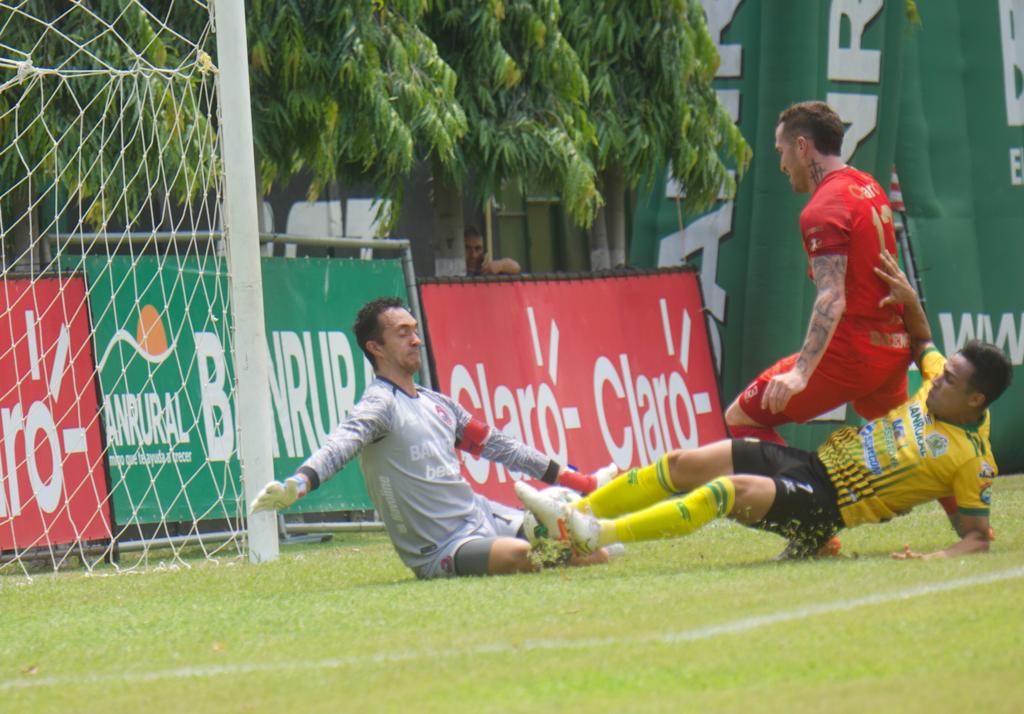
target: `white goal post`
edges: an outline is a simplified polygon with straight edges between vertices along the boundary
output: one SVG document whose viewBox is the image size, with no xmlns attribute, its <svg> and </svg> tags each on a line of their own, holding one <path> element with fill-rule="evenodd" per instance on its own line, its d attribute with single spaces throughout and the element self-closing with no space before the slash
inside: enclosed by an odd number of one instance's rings
<svg viewBox="0 0 1024 714">
<path fill-rule="evenodd" d="M 251 502 L 265 485 L 273 479 L 273 462 L 271 446 L 274 437 L 269 394 L 265 385 L 269 384 L 261 277 L 258 217 L 245 21 L 243 0 L 216 0 L 217 42 L 219 52 L 222 143 L 225 168 L 225 228 L 231 274 L 231 299 L 234 309 L 236 354 L 244 357 L 236 361 L 238 432 L 246 502 Z M 265 512 L 249 517 L 249 554 L 253 562 L 277 559 L 279 549 L 276 514 Z"/>
</svg>

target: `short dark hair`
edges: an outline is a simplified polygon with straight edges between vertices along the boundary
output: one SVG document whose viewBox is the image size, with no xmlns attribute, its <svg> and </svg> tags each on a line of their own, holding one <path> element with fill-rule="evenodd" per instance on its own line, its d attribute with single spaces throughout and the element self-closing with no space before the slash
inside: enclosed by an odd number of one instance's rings
<svg viewBox="0 0 1024 714">
<path fill-rule="evenodd" d="M 367 350 L 367 343 L 372 340 L 379 343 L 382 339 L 382 332 L 378 317 L 383 313 L 392 309 L 407 309 L 402 300 L 394 297 L 379 297 L 362 306 L 357 314 L 353 329 L 358 344 L 375 370 L 377 366 L 374 356 Z"/>
<path fill-rule="evenodd" d="M 783 125 L 783 134 L 790 142 L 798 136 L 809 137 L 818 151 L 825 155 L 840 155 L 845 128 L 841 118 L 827 103 L 819 101 L 807 101 L 792 105 L 780 113 L 777 123 Z"/>
<path fill-rule="evenodd" d="M 1012 382 L 1013 367 L 1010 361 L 1001 349 L 994 345 L 977 340 L 970 340 L 958 352 L 970 362 L 973 368 L 973 372 L 968 380 L 969 389 L 984 395 L 986 407 L 1000 397 Z"/>
<path fill-rule="evenodd" d="M 471 224 L 467 224 L 464 229 L 464 240 L 467 240 L 471 238 L 484 238 L 481 232 L 476 226 Z"/>
</svg>

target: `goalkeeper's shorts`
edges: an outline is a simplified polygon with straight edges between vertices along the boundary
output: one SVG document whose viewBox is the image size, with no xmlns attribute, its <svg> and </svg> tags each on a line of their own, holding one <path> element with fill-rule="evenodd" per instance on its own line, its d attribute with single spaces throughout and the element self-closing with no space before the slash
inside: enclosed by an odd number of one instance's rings
<svg viewBox="0 0 1024 714">
<path fill-rule="evenodd" d="M 522 537 L 523 511 L 488 499 L 478 494 L 476 500 L 484 515 L 484 525 L 471 532 L 453 539 L 437 550 L 434 558 L 425 564 L 412 569 L 418 578 L 427 579 L 472 575 L 486 575 L 490 547 L 497 538 L 508 537 Z M 464 546 L 470 546 L 467 550 Z"/>
</svg>

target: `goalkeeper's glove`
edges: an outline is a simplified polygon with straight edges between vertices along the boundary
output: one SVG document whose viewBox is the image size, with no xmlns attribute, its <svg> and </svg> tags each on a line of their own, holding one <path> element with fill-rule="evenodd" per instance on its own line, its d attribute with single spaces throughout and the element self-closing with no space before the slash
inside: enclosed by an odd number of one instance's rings
<svg viewBox="0 0 1024 714">
<path fill-rule="evenodd" d="M 266 485 L 252 502 L 250 506 L 250 514 L 256 513 L 267 510 L 283 509 L 289 507 L 309 491 L 309 480 L 304 474 L 298 474 L 287 479 L 283 482 L 273 481 Z"/>
</svg>

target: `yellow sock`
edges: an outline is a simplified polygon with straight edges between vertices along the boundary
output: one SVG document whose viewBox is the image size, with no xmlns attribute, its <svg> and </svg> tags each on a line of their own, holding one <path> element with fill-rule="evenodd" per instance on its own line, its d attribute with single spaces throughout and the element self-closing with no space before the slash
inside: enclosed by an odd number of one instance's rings
<svg viewBox="0 0 1024 714">
<path fill-rule="evenodd" d="M 735 488 L 731 479 L 720 477 L 692 491 L 684 497 L 660 503 L 638 512 L 629 514 L 613 520 L 601 521 L 601 543 L 641 541 L 690 534 L 714 519 L 726 516 L 731 512 L 735 502 Z"/>
<path fill-rule="evenodd" d="M 669 473 L 667 454 L 648 466 L 623 473 L 604 486 L 577 502 L 577 508 L 584 512 L 588 510 L 597 518 L 609 518 L 639 510 L 663 500 L 667 497 L 678 493 L 673 487 Z"/>
</svg>

